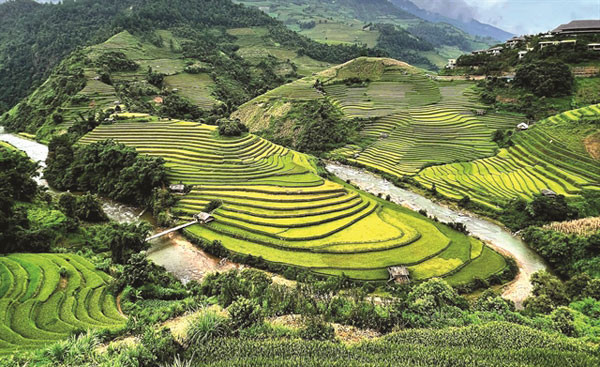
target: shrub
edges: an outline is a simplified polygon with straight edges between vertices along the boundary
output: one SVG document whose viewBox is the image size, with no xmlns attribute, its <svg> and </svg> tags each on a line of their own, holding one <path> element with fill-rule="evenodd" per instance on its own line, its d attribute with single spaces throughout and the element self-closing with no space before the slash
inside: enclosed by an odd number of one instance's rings
<svg viewBox="0 0 600 367">
<path fill-rule="evenodd" d="M 231 317 L 231 325 L 233 330 L 239 330 L 263 322 L 264 316 L 259 305 L 254 302 L 244 297 L 240 297 L 227 308 L 228 311 Z"/>
<path fill-rule="evenodd" d="M 238 119 L 233 120 L 227 119 L 220 119 L 217 123 L 219 127 L 219 134 L 222 136 L 232 137 L 241 136 L 243 133 L 248 132 L 248 128 Z"/>
<path fill-rule="evenodd" d="M 305 321 L 305 325 L 300 331 L 300 338 L 307 340 L 330 341 L 335 339 L 335 332 L 333 327 L 327 323 L 323 321 L 323 319 L 316 317 L 310 317 Z"/>
<path fill-rule="evenodd" d="M 211 200 L 207 205 L 205 210 L 209 213 L 212 212 L 217 209 L 223 205 L 223 202 L 220 200 Z"/>
<path fill-rule="evenodd" d="M 199 344 L 214 338 L 224 337 L 228 335 L 230 330 L 228 320 L 224 317 L 218 315 L 213 311 L 207 311 L 199 313 L 199 315 L 193 318 L 190 322 L 186 337 L 186 343 L 189 345 Z"/>
</svg>

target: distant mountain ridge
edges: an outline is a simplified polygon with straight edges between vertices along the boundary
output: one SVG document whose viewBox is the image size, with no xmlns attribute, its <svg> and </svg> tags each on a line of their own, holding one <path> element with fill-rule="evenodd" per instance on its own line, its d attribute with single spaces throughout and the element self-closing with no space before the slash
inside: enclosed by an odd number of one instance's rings
<svg viewBox="0 0 600 367">
<path fill-rule="evenodd" d="M 504 41 L 514 36 L 514 34 L 488 24 L 482 23 L 475 19 L 471 19 L 467 21 L 451 18 L 438 13 L 432 12 L 422 9 L 409 0 L 388 0 L 395 6 L 420 18 L 433 22 L 442 22 L 450 24 L 470 34 L 485 37 L 490 37 L 500 41 Z"/>
</svg>

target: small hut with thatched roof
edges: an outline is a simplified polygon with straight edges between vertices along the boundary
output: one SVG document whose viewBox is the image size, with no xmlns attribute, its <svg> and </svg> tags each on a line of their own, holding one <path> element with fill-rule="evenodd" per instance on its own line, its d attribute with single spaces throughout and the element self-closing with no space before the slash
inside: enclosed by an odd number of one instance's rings
<svg viewBox="0 0 600 367">
<path fill-rule="evenodd" d="M 389 280 L 387 281 L 393 281 L 400 284 L 409 283 L 410 281 L 410 276 L 409 271 L 406 266 L 394 266 L 388 268 L 388 272 L 390 276 Z"/>
</svg>

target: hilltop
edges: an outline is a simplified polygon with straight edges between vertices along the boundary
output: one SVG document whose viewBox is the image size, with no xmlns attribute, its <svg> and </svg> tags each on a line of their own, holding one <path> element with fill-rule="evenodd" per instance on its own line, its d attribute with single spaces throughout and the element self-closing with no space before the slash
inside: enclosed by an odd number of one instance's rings
<svg viewBox="0 0 600 367">
<path fill-rule="evenodd" d="M 477 93 L 472 83 L 439 81 L 422 70 L 396 60 L 376 58 L 359 58 L 275 89 L 243 105 L 232 115 L 243 121 L 251 130 L 276 141 L 285 142 L 286 135 L 299 138 L 298 131 L 288 128 L 297 120 L 302 120 L 302 109 L 294 108 L 309 101 L 319 101 L 329 105 L 354 126 L 356 134 L 346 134 L 347 140 L 338 143 L 337 150 L 327 150 L 334 157 L 372 168 L 377 171 L 400 177 L 417 173 L 423 167 L 431 164 L 461 160 L 468 160 L 493 155 L 496 145 L 490 140 L 494 130 L 514 127 L 520 121 L 518 115 L 498 115 L 491 111 L 485 115 L 474 113 L 479 110 L 484 111 L 488 108 L 478 101 Z M 442 143 L 447 149 L 436 149 Z"/>
</svg>

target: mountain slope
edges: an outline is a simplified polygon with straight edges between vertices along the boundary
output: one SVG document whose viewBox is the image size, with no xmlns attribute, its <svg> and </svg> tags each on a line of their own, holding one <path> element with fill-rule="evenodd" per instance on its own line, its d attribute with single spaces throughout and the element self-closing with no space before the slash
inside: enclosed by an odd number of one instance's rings
<svg viewBox="0 0 600 367">
<path fill-rule="evenodd" d="M 351 0 L 336 1 L 298 0 L 292 2 L 284 0 L 234 0 L 237 2 L 256 7 L 284 23 L 287 27 L 322 43 L 335 44 L 341 43 L 352 44 L 365 44 L 371 47 L 377 47 L 387 52 L 388 56 L 402 60 L 432 70 L 446 64 L 449 57 L 456 57 L 462 53 L 485 47 L 489 42 L 472 36 L 449 24 L 438 24 L 423 20 L 395 6 L 387 0 L 371 0 L 367 1 Z M 418 34 L 412 30 L 418 30 Z"/>
<path fill-rule="evenodd" d="M 504 41 L 514 36 L 513 34 L 491 25 L 482 23 L 474 19 L 466 20 L 451 18 L 435 12 L 431 12 L 420 8 L 411 1 L 409 0 L 388 0 L 397 7 L 420 18 L 437 23 L 441 22 L 450 24 L 474 36 L 489 37 L 499 41 Z"/>
<path fill-rule="evenodd" d="M 158 42 L 158 38 L 152 34 L 155 30 L 181 27 L 200 32 L 203 39 L 211 39 L 211 32 L 204 32 L 212 28 L 269 27 L 271 34 L 285 34 L 285 42 L 299 44 L 308 55 L 318 55 L 328 61 L 343 62 L 361 54 L 365 50 L 340 46 L 330 47 L 312 42 L 294 33 L 290 34 L 280 30 L 285 29 L 281 24 L 257 9 L 236 5 L 228 0 L 95 0 L 66 1 L 58 5 L 40 4 L 30 0 L 17 0 L 0 4 L 0 86 L 0 113 L 31 92 L 49 75 L 51 70 L 77 47 L 101 43 L 120 31 L 125 30 L 151 41 Z M 215 47 L 207 41 L 204 46 L 210 49 Z"/>
</svg>

